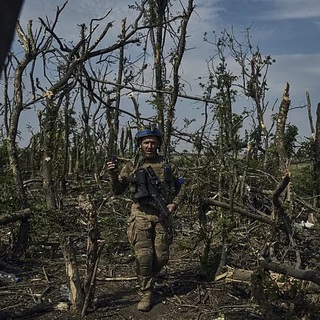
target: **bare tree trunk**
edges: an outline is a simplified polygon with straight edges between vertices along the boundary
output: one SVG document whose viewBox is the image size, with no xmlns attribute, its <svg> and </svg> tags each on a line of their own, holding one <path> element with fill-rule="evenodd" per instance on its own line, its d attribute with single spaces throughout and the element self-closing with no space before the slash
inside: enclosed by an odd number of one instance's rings
<svg viewBox="0 0 320 320">
<path fill-rule="evenodd" d="M 54 102 L 51 97 L 47 97 L 46 108 L 44 118 L 42 122 L 43 136 L 43 176 L 43 187 L 45 194 L 47 207 L 53 209 L 57 209 L 57 201 L 55 181 L 54 177 L 53 166 L 55 159 L 54 151 L 53 151 L 56 144 L 56 131 L 57 129 L 56 122 L 58 114 L 62 101 L 64 97 L 64 94 L 61 94 L 57 103 Z"/>
<path fill-rule="evenodd" d="M 8 140 L 7 147 L 9 160 L 16 188 L 17 196 L 21 208 L 25 208 L 28 206 L 26 193 L 23 184 L 23 179 L 21 169 L 19 164 L 16 140 L 20 116 L 23 109 L 23 90 L 22 75 L 27 66 L 36 56 L 34 40 L 31 29 L 31 22 L 28 23 L 28 34 L 26 35 L 23 31 L 19 23 L 17 23 L 17 32 L 26 53 L 16 68 L 14 78 L 14 104 L 10 119 L 10 123 L 8 129 Z M 18 231 L 13 250 L 17 257 L 21 257 L 25 252 L 28 244 L 29 228 L 29 219 L 27 218 L 21 220 L 20 226 Z"/>
<path fill-rule="evenodd" d="M 16 142 L 18 125 L 20 116 L 23 109 L 23 100 L 22 77 L 23 73 L 27 66 L 32 60 L 35 56 L 34 39 L 31 30 L 31 23 L 29 23 L 28 28 L 28 34 L 25 34 L 20 25 L 17 23 L 17 32 L 25 50 L 25 54 L 24 56 L 16 68 L 14 78 L 14 104 L 12 112 L 10 119 L 10 123 L 8 129 L 8 154 L 17 192 L 21 207 L 27 207 L 27 199 L 25 191 L 23 187 L 23 180 L 21 171 L 18 159 L 17 147 Z"/>
<path fill-rule="evenodd" d="M 80 160 L 81 162 L 80 155 L 80 139 L 78 134 L 74 140 L 74 144 L 75 162 L 74 169 L 73 171 L 78 174 L 80 169 Z"/>
<path fill-rule="evenodd" d="M 64 136 L 63 157 L 63 167 L 61 179 L 61 189 L 62 193 L 66 194 L 66 181 L 68 173 L 69 154 L 70 142 L 69 144 L 70 126 L 70 117 L 69 113 L 70 99 L 70 94 L 66 95 L 66 100 L 64 108 Z"/>
<path fill-rule="evenodd" d="M 37 163 L 36 163 L 37 145 L 36 137 L 34 134 L 31 139 L 31 143 L 30 144 L 31 148 L 30 157 L 31 177 L 31 178 L 35 178 L 36 174 L 36 169 Z"/>
<path fill-rule="evenodd" d="M 320 208 L 320 197 L 319 199 L 320 189 L 320 104 L 319 102 L 317 106 L 316 119 L 315 131 L 314 150 L 314 168 L 315 194 L 319 196 L 315 199 L 316 202 L 316 207 Z"/>
<path fill-rule="evenodd" d="M 313 136 L 315 132 L 315 129 L 313 123 L 312 110 L 312 106 L 309 92 L 307 90 L 306 94 L 307 100 L 307 107 L 309 123 L 310 124 L 311 136 Z"/>
<path fill-rule="evenodd" d="M 84 91 L 81 87 L 81 91 L 80 95 L 81 97 L 82 113 L 83 111 L 82 117 L 84 124 L 84 132 L 86 144 L 85 143 L 86 157 L 83 159 L 84 163 L 84 168 L 86 168 L 85 163 L 90 156 L 95 180 L 98 186 L 102 189 L 102 186 L 99 171 L 97 154 L 96 149 L 96 127 L 95 129 L 96 123 L 96 116 L 100 109 L 98 106 L 92 117 L 92 126 L 90 126 L 89 121 L 90 118 L 89 113 L 91 102 L 91 100 L 86 108 L 84 97 Z"/>
<path fill-rule="evenodd" d="M 280 106 L 278 115 L 277 122 L 275 137 L 275 141 L 278 153 L 278 164 L 280 172 L 280 175 L 284 174 L 284 173 L 287 168 L 288 156 L 286 151 L 284 138 L 286 122 L 287 120 L 287 116 L 290 104 L 289 91 L 289 83 L 287 83 L 283 93 L 282 100 Z"/>
<path fill-rule="evenodd" d="M 173 69 L 173 84 L 170 102 L 168 105 L 167 113 L 166 126 L 166 133 L 164 141 L 164 152 L 165 156 L 169 156 L 170 150 L 171 140 L 172 134 L 172 130 L 175 117 L 175 109 L 178 96 L 180 89 L 180 77 L 179 72 L 182 60 L 184 54 L 186 49 L 187 27 L 192 13 L 194 9 L 193 0 L 188 0 L 188 9 L 184 12 L 184 16 L 182 19 L 177 48 L 172 59 Z"/>
<path fill-rule="evenodd" d="M 157 109 L 157 120 L 160 130 L 164 132 L 164 124 L 165 102 L 164 92 L 165 70 L 166 72 L 165 65 L 162 54 L 165 34 L 164 33 L 165 14 L 168 4 L 168 0 L 161 1 L 149 0 L 149 25 L 156 25 L 156 27 L 150 27 L 150 37 L 153 50 L 154 60 L 154 69 L 155 85 L 156 93 L 154 102 Z"/>
<path fill-rule="evenodd" d="M 113 131 L 112 129 L 113 138 L 112 136 L 113 143 L 110 147 L 112 148 L 111 152 L 113 152 L 108 156 L 112 155 L 116 156 L 118 152 L 118 150 L 116 150 L 118 137 L 119 137 L 119 117 L 120 113 L 119 111 L 120 107 L 121 95 L 121 87 L 123 76 L 124 68 L 125 56 L 124 47 L 119 48 L 119 54 L 118 71 L 116 83 L 117 85 L 116 89 L 115 108 L 114 112 Z M 126 35 L 126 19 L 123 19 L 122 22 L 121 39 L 124 39 Z"/>
</svg>

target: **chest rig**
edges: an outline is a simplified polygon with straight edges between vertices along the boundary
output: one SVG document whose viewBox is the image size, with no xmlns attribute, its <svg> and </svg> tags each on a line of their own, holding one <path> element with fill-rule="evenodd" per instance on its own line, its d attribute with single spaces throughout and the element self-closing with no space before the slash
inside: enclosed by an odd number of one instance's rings
<svg viewBox="0 0 320 320">
<path fill-rule="evenodd" d="M 138 165 L 137 169 L 136 171 L 141 168 L 146 168 L 150 166 L 159 180 L 161 185 L 161 191 L 160 191 L 162 196 L 167 203 L 171 203 L 176 193 L 175 183 L 174 178 L 173 171 L 171 167 L 167 161 L 162 157 L 160 157 L 155 161 L 150 162 L 148 161 L 144 161 Z"/>
</svg>

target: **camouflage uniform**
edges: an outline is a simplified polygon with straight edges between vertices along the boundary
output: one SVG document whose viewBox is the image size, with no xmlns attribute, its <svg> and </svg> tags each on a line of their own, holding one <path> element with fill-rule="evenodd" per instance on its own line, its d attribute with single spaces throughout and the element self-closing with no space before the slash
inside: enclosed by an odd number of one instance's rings
<svg viewBox="0 0 320 320">
<path fill-rule="evenodd" d="M 162 223 L 158 222 L 159 211 L 155 208 L 148 204 L 133 203 L 131 209 L 131 214 L 128 220 L 128 228 L 127 232 L 128 238 L 134 249 L 136 258 L 136 270 L 141 293 L 152 291 L 154 284 L 154 276 L 167 264 L 169 257 L 169 246 L 172 241 L 168 236 Z M 131 163 L 126 165 L 122 170 L 119 176 L 119 180 L 113 179 L 113 190 L 115 194 L 121 194 L 128 187 L 128 183 L 126 177 L 133 176 L 137 169 L 151 166 L 158 178 L 162 183 L 161 193 L 167 203 L 175 203 L 177 207 L 182 200 L 184 189 L 184 185 L 179 183 L 176 169 L 170 165 L 167 164 L 164 158 L 158 155 L 155 159 L 142 159 L 135 168 Z"/>
</svg>

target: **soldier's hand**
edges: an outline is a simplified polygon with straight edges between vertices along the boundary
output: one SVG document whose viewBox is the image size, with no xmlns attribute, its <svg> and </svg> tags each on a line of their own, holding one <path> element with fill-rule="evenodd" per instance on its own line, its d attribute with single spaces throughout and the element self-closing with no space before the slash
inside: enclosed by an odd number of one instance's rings
<svg viewBox="0 0 320 320">
<path fill-rule="evenodd" d="M 118 172 L 117 169 L 117 164 L 115 162 L 111 161 L 107 161 L 106 164 L 106 168 L 109 173 L 113 174 Z"/>
</svg>

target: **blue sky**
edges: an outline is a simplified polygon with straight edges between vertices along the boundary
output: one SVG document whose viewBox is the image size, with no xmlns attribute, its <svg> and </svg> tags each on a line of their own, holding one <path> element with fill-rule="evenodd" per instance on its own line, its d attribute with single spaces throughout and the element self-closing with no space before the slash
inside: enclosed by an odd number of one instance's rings
<svg viewBox="0 0 320 320">
<path fill-rule="evenodd" d="M 203 33 L 214 31 L 219 32 L 225 28 L 232 28 L 240 35 L 247 28 L 251 26 L 252 44 L 258 45 L 262 54 L 271 56 L 277 61 L 270 69 L 268 78 L 269 90 L 267 97 L 271 105 L 278 99 L 280 99 L 286 82 L 290 82 L 290 95 L 293 107 L 304 105 L 306 89 L 310 92 L 314 111 L 320 99 L 320 44 L 319 40 L 320 22 L 320 0 L 195 0 L 196 10 L 191 20 L 189 31 L 188 46 L 196 48 L 188 51 L 184 58 L 183 69 L 183 77 L 190 83 L 197 83 L 196 77 L 206 74 L 206 65 L 205 60 L 211 55 L 210 48 L 203 43 Z M 60 19 L 59 28 L 69 38 L 78 39 L 78 29 L 77 24 L 88 23 L 93 18 L 99 18 L 113 7 L 109 20 L 115 20 L 115 33 L 123 18 L 128 16 L 129 22 L 133 15 L 127 6 L 133 2 L 130 0 L 70 0 Z M 65 2 L 60 0 L 25 0 L 20 19 L 23 25 L 30 19 L 34 20 L 35 27 L 38 16 L 48 16 L 53 18 L 56 6 L 60 6 Z M 298 126 L 301 136 L 310 136 L 309 124 L 305 109 L 296 109 L 289 113 L 289 122 Z M 192 106 L 191 101 L 189 112 L 193 118 L 197 111 Z M 185 116 L 185 105 L 183 110 L 178 111 L 177 115 Z M 194 84 L 191 94 L 198 94 Z M 186 4 L 186 0 L 180 0 Z"/>
<path fill-rule="evenodd" d="M 316 40 L 319 32 L 320 22 L 318 10 L 320 9 L 320 2 L 315 0 L 272 0 L 260 1 L 233 0 L 229 1 L 225 1 L 225 7 L 220 16 L 222 21 L 235 21 L 237 26 L 246 27 L 252 20 L 256 38 L 260 39 L 263 46 L 266 50 L 271 50 L 273 54 L 304 54 L 319 53 L 319 46 L 315 45 Z"/>
</svg>

